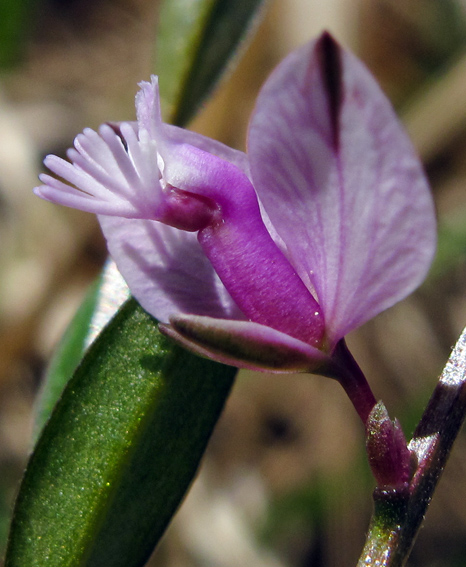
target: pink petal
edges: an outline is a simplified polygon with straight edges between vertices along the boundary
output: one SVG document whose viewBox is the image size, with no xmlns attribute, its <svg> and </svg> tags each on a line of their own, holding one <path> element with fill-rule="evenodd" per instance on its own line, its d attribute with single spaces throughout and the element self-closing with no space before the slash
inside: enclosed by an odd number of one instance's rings
<svg viewBox="0 0 466 567">
<path fill-rule="evenodd" d="M 144 308 L 161 322 L 168 322 L 171 315 L 181 313 L 188 313 L 218 317 L 240 319 L 244 318 L 216 274 L 198 242 L 195 234 L 181 231 L 157 222 L 137 219 L 125 219 L 111 216 L 99 216 L 99 221 L 108 243 L 109 252 L 128 285 L 132 293 Z"/>
<path fill-rule="evenodd" d="M 39 176 L 44 184 L 34 189 L 36 195 L 62 205 L 73 207 L 96 214 L 111 215 L 129 218 L 154 218 L 161 199 L 160 177 L 157 165 L 157 153 L 151 142 L 143 143 L 138 140 L 131 125 L 121 123 L 121 131 L 130 135 L 126 141 L 128 152 L 118 134 L 108 125 L 102 125 L 98 133 L 87 128 L 75 138 L 75 149 L 69 149 L 68 154 L 73 163 L 64 160 L 53 155 L 47 156 L 44 162 L 49 169 L 68 183 L 57 180 L 46 174 Z M 138 169 L 134 156 L 138 158 L 141 167 Z"/>
<path fill-rule="evenodd" d="M 163 123 L 163 135 L 169 142 L 177 144 L 188 144 L 228 161 L 241 169 L 250 178 L 250 174 L 249 161 L 247 155 L 243 152 L 232 148 L 216 140 L 207 137 L 199 133 L 169 124 Z M 124 124 L 129 127 L 137 134 L 138 130 L 138 124 L 135 120 L 128 122 L 118 122 L 108 123 L 118 130 Z"/>
<path fill-rule="evenodd" d="M 245 319 L 243 314 L 232 299 L 217 275 L 198 242 L 196 234 L 181 231 L 158 222 L 101 216 L 99 220 L 108 244 L 109 251 L 135 297 L 147 311 L 162 322 L 168 322 L 169 316 L 178 313 L 190 313 L 215 317 Z M 166 143 L 187 144 L 209 152 L 233 163 L 245 173 L 249 172 L 248 161 L 245 154 L 199 134 L 169 125 L 163 124 L 163 136 Z M 116 128 L 125 128 L 127 139 L 129 127 L 136 134 L 137 122 L 117 124 Z M 142 110 L 142 115 L 150 126 L 149 111 Z"/>
<path fill-rule="evenodd" d="M 271 237 L 262 219 L 256 193 L 247 176 L 236 166 L 207 152 L 198 150 L 191 145 L 183 144 L 167 148 L 164 178 L 168 184 L 190 193 L 204 197 L 216 205 L 209 208 L 208 224 L 199 227 L 198 240 L 220 278 L 236 303 L 249 320 L 271 327 L 315 346 L 321 345 L 325 330 L 321 309 L 307 289 L 290 263 Z M 170 221 L 171 226 L 178 226 Z M 207 217 L 203 214 L 201 220 Z"/>
<path fill-rule="evenodd" d="M 316 296 L 325 314 L 329 340 L 333 345 L 344 335 L 406 296 L 423 280 L 430 265 L 435 250 L 435 218 L 431 195 L 419 161 L 389 102 L 363 64 L 353 55 L 342 50 L 327 33 L 317 41 L 308 44 L 285 59 L 266 82 L 259 96 L 249 130 L 249 153 L 253 182 L 270 220 L 286 245 L 293 265 Z"/>
<path fill-rule="evenodd" d="M 152 139 L 157 141 L 157 144 L 161 146 L 159 150 L 164 155 L 163 147 L 166 143 L 191 145 L 228 161 L 238 167 L 249 176 L 249 164 L 246 155 L 242 152 L 233 149 L 219 142 L 194 132 L 163 123 L 161 117 L 158 83 L 158 78 L 152 74 L 150 83 L 144 81 L 139 84 L 140 90 L 136 96 L 137 123 L 131 123 L 135 129 L 146 130 Z"/>
<path fill-rule="evenodd" d="M 182 143 L 189 144 L 223 159 L 231 163 L 240 169 L 250 178 L 250 174 L 249 161 L 247 155 L 243 152 L 231 148 L 222 143 L 195 132 L 183 129 L 172 125 L 164 124 L 165 135 L 174 143 Z"/>
</svg>

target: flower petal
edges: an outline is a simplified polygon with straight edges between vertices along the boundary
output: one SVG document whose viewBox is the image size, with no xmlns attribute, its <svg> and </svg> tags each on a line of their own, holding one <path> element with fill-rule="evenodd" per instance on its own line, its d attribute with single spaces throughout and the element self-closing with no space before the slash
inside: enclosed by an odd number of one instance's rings
<svg viewBox="0 0 466 567">
<path fill-rule="evenodd" d="M 316 370 L 330 359 L 325 353 L 309 345 L 286 334 L 261 324 L 245 321 L 218 319 L 207 317 L 188 315 L 178 315 L 170 318 L 170 325 L 160 325 L 161 331 L 195 353 L 218 361 L 223 363 L 248 369 L 277 372 L 311 372 Z"/>
<path fill-rule="evenodd" d="M 150 83 L 144 81 L 139 84 L 140 90 L 136 96 L 136 105 L 138 121 L 133 127 L 141 131 L 146 130 L 151 138 L 157 142 L 158 149 L 164 158 L 164 144 L 188 144 L 228 161 L 238 167 L 249 176 L 249 165 L 246 154 L 200 134 L 171 125 L 163 123 L 161 117 L 158 83 L 158 78 L 152 74 Z"/>
<path fill-rule="evenodd" d="M 285 59 L 266 82 L 259 96 L 249 131 L 249 155 L 253 182 L 269 218 L 286 245 L 291 262 L 317 298 L 324 311 L 330 343 L 334 344 L 344 335 L 406 296 L 423 280 L 433 257 L 435 246 L 435 219 L 432 198 L 418 159 L 390 104 L 364 65 L 354 56 L 342 50 L 327 33 L 317 41 L 308 44 Z"/>
<path fill-rule="evenodd" d="M 176 126 L 164 124 L 165 135 L 169 138 L 172 143 L 182 143 L 189 144 L 223 159 L 231 163 L 240 169 L 250 178 L 250 170 L 248 157 L 244 152 L 231 148 L 220 142 L 192 131 L 186 130 Z"/>
<path fill-rule="evenodd" d="M 132 218 L 154 218 L 161 199 L 160 175 L 157 166 L 157 153 L 151 141 L 140 141 L 130 126 L 122 122 L 120 131 L 127 134 L 126 140 L 127 152 L 120 137 L 111 126 L 105 124 L 101 126 L 98 133 L 88 128 L 75 138 L 75 148 L 67 151 L 72 163 L 52 155 L 46 157 L 44 163 L 54 173 L 66 181 L 68 185 L 45 174 L 39 176 L 44 185 L 35 188 L 36 195 L 62 205 L 78 208 L 88 212 Z"/>
<path fill-rule="evenodd" d="M 108 243 L 109 252 L 132 292 L 143 308 L 160 321 L 167 323 L 171 314 L 186 313 L 236 319 L 245 319 L 240 311 L 217 276 L 198 242 L 195 234 L 181 231 L 154 221 L 120 218 L 111 216 L 99 216 L 99 221 Z"/>
</svg>

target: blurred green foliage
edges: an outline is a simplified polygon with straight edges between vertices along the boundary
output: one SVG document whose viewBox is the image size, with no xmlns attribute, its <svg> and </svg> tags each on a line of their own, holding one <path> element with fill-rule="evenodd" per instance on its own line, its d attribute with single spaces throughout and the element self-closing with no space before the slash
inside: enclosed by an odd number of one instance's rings
<svg viewBox="0 0 466 567">
<path fill-rule="evenodd" d="M 186 125 L 195 115 L 199 107 L 205 100 L 233 59 L 238 56 L 238 48 L 245 39 L 248 33 L 258 21 L 261 11 L 266 3 L 265 0 L 174 0 L 164 2 L 161 10 L 156 47 L 156 72 L 161 77 L 160 88 L 164 116 L 167 121 L 180 126 Z"/>
<path fill-rule="evenodd" d="M 5 69 L 9 69 L 19 62 L 24 54 L 26 41 L 32 28 L 35 13 L 39 6 L 40 0 L 2 0 L 0 3 L 0 70 Z"/>
</svg>

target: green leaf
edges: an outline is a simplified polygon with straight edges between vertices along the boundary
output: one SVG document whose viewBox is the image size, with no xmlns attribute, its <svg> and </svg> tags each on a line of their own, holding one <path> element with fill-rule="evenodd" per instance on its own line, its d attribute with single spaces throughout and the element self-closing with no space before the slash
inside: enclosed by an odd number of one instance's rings
<svg viewBox="0 0 466 567">
<path fill-rule="evenodd" d="M 35 423 L 34 440 L 36 440 L 51 413 L 63 390 L 81 361 L 86 350 L 93 340 L 116 313 L 118 309 L 129 297 L 129 292 L 113 261 L 108 261 L 101 274 L 89 289 L 82 304 L 76 313 L 61 340 L 55 353 L 50 362 L 35 409 Z"/>
<path fill-rule="evenodd" d="M 238 46 L 256 22 L 266 0 L 165 0 L 161 9 L 156 49 L 157 57 L 156 71 L 160 78 L 160 87 L 162 103 L 166 120 L 178 125 L 185 125 L 192 119 L 197 110 L 216 84 L 231 58 L 238 50 Z"/>
<path fill-rule="evenodd" d="M 39 434 L 52 412 L 55 405 L 63 390 L 82 358 L 84 353 L 91 320 L 97 305 L 100 282 L 100 277 L 90 288 L 85 298 L 63 336 L 50 363 L 47 374 L 48 378 L 44 383 L 36 408 L 35 431 L 35 438 Z"/>
<path fill-rule="evenodd" d="M 79 567 L 136 567 L 143 566 L 193 478 L 204 449 L 230 390 L 236 370 L 195 356 L 178 347 L 159 333 L 155 321 L 131 299 L 123 307 L 91 347 L 83 362 L 66 388 L 31 457 L 16 504 L 5 567 Z"/>
</svg>

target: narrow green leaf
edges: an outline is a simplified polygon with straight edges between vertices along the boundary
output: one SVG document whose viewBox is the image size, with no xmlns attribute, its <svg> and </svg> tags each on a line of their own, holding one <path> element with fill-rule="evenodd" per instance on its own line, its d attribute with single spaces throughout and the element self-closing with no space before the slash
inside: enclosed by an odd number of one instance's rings
<svg viewBox="0 0 466 567">
<path fill-rule="evenodd" d="M 184 87 L 186 77 L 190 72 L 191 66 L 201 39 L 206 21 L 216 0 L 164 0 L 160 10 L 156 44 L 156 73 L 161 77 L 160 86 L 162 103 L 165 119 L 170 123 L 175 113 Z"/>
<path fill-rule="evenodd" d="M 63 336 L 51 361 L 47 373 L 48 378 L 44 383 L 36 406 L 35 433 L 36 438 L 51 414 L 54 407 L 68 381 L 73 374 L 83 356 L 90 325 L 97 303 L 100 284 L 100 277 L 89 289 L 85 298 Z"/>
<path fill-rule="evenodd" d="M 233 55 L 238 52 L 238 46 L 245 38 L 248 32 L 258 20 L 261 7 L 265 4 L 265 0 L 165 0 L 161 8 L 156 49 L 157 58 L 156 71 L 160 78 L 161 97 L 166 120 L 178 125 L 184 125 L 191 120 L 199 107 L 214 87 Z"/>
<path fill-rule="evenodd" d="M 236 370 L 195 356 L 176 346 L 160 334 L 154 321 L 131 298 L 95 342 L 65 390 L 33 453 L 22 484 L 15 510 L 5 567 L 78 567 L 138 567 L 144 564 L 193 478 L 209 437 L 231 387 Z"/>
<path fill-rule="evenodd" d="M 50 362 L 35 409 L 35 425 L 34 440 L 36 440 L 51 413 L 63 390 L 78 366 L 86 350 L 103 328 L 115 314 L 120 306 L 129 298 L 129 291 L 123 279 L 113 262 L 108 260 L 101 274 L 89 289 L 82 304 L 76 313 L 63 336 Z"/>
</svg>

